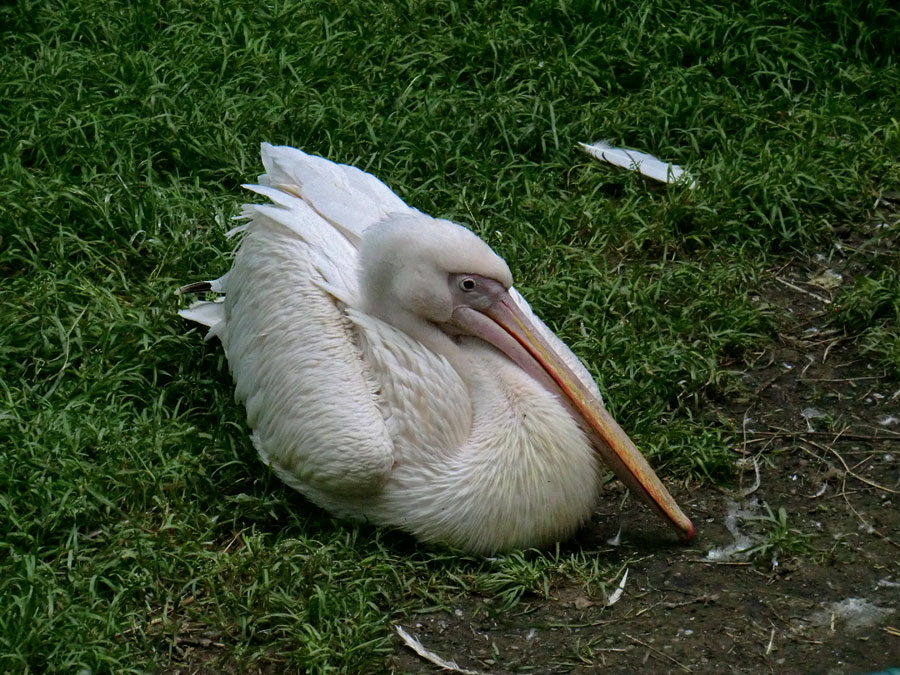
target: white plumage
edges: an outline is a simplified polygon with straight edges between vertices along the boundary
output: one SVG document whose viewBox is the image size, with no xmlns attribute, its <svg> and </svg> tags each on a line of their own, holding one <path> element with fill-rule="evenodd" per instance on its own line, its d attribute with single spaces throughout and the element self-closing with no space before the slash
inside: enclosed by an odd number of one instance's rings
<svg viewBox="0 0 900 675">
<path fill-rule="evenodd" d="M 402 528 L 425 540 L 442 541 L 471 551 L 488 552 L 526 546 L 545 546 L 566 537 L 589 518 L 598 496 L 601 458 L 688 537 L 693 527 L 606 411 L 592 378 L 571 351 L 537 319 L 514 288 L 508 266 L 469 230 L 410 208 L 373 175 L 289 148 L 262 145 L 265 173 L 250 189 L 272 200 L 270 204 L 244 206 L 243 237 L 229 273 L 215 282 L 187 286 L 184 291 L 213 290 L 225 293 L 223 301 L 199 302 L 179 313 L 210 328 L 207 336 L 221 339 L 236 385 L 236 398 L 245 404 L 255 448 L 283 481 L 335 515 Z"/>
<path fill-rule="evenodd" d="M 592 144 L 580 143 L 580 147 L 585 152 L 595 158 L 626 169 L 637 171 L 650 178 L 665 183 L 676 183 L 684 176 L 684 180 L 690 188 L 694 188 L 696 183 L 680 166 L 663 161 L 652 155 L 632 149 L 615 147 L 604 141 L 599 141 Z"/>
</svg>

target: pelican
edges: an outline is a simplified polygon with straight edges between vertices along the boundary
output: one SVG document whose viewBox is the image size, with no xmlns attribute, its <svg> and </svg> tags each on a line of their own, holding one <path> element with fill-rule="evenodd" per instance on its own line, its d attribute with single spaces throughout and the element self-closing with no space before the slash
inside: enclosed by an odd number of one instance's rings
<svg viewBox="0 0 900 675">
<path fill-rule="evenodd" d="M 250 189 L 271 203 L 245 205 L 241 217 L 248 221 L 231 231 L 243 233 L 229 272 L 217 280 L 186 285 L 179 292 L 217 292 L 216 300 L 196 302 L 179 314 L 208 327 L 207 337 L 221 340 L 260 458 L 285 483 L 336 516 L 400 528 L 425 541 L 438 541 L 475 553 L 490 553 L 522 547 L 545 547 L 566 538 L 589 519 L 597 503 L 603 464 L 689 541 L 694 528 L 634 444 L 606 410 L 596 384 L 576 356 L 545 326 L 514 287 L 509 266 L 468 228 L 412 209 L 372 174 L 288 147 L 262 144 L 264 173 Z"/>
</svg>

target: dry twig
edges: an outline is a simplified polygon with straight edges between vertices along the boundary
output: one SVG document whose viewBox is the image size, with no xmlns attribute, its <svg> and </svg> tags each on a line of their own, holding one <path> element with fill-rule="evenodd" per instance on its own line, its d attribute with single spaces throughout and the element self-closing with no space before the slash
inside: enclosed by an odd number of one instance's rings
<svg viewBox="0 0 900 675">
<path fill-rule="evenodd" d="M 780 277 L 776 276 L 776 280 L 791 289 L 814 298 L 817 300 L 826 304 L 831 304 L 831 300 L 820 295 L 802 288 Z"/>
<path fill-rule="evenodd" d="M 884 486 L 867 479 L 851 470 L 851 469 L 841 455 L 833 447 L 825 445 L 809 439 L 804 439 L 804 442 L 822 450 L 829 452 L 835 456 L 839 461 L 847 474 L 859 481 L 877 489 L 893 494 L 900 494 L 900 491 Z M 834 439 L 832 443 L 836 442 L 841 437 L 840 432 Z"/>
<path fill-rule="evenodd" d="M 628 634 L 623 633 L 624 636 L 645 647 L 651 652 L 675 664 L 685 672 L 689 673 L 693 672 L 690 668 L 668 655 L 646 643 Z"/>
<path fill-rule="evenodd" d="M 775 427 L 772 427 L 775 431 L 756 431 L 752 430 L 748 433 L 755 435 L 781 437 L 820 436 L 833 436 L 833 432 L 819 431 L 809 431 L 807 430 L 797 431 Z M 888 441 L 900 441 L 900 434 L 883 436 L 877 435 L 843 434 L 839 437 L 846 440 Z M 894 432 L 885 431 L 888 434 L 894 434 Z"/>
</svg>

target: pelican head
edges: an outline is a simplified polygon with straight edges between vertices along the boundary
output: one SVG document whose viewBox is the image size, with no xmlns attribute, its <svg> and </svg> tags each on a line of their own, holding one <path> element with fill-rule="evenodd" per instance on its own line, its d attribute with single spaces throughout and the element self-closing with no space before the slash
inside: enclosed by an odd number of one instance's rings
<svg viewBox="0 0 900 675">
<path fill-rule="evenodd" d="M 467 361 L 456 340 L 461 335 L 477 337 L 499 350 L 546 389 L 555 394 L 617 477 L 688 540 L 694 535 L 693 526 L 624 431 L 607 412 L 596 389 L 570 365 L 574 359 L 562 343 L 548 336 L 549 331 L 529 312 L 524 311 L 511 293 L 512 276 L 506 263 L 472 232 L 451 222 L 417 212 L 393 215 L 364 231 L 360 251 L 360 276 L 364 309 L 373 316 L 391 324 L 445 357 L 467 383 Z"/>
<path fill-rule="evenodd" d="M 512 287 L 512 275 L 505 261 L 494 253 L 480 238 L 467 229 L 452 222 L 418 213 L 395 215 L 371 227 L 364 233 L 360 251 L 361 279 L 366 311 L 403 329 L 407 321 L 401 315 L 408 314 L 440 325 L 450 321 L 455 305 L 455 289 L 448 276 L 457 273 L 470 273 L 494 280 L 506 289 Z"/>
</svg>

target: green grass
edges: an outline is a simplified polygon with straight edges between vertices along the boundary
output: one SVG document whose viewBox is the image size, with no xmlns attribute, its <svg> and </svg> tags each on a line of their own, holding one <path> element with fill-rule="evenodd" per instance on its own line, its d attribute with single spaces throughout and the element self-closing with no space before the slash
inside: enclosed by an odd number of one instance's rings
<svg viewBox="0 0 900 675">
<path fill-rule="evenodd" d="M 496 599 L 499 608 L 572 582 L 595 592 L 617 572 L 575 545 L 553 553 L 526 552 L 490 562 L 418 545 L 401 535 L 336 523 L 270 478 L 255 458 L 220 350 L 176 318 L 178 284 L 220 273 L 228 263 L 224 232 L 243 198 L 239 186 L 259 173 L 258 142 L 285 143 L 372 171 L 421 210 L 468 223 L 510 262 L 519 286 L 542 316 L 587 361 L 620 420 L 668 477 L 694 482 L 727 480 L 732 469 L 726 430 L 707 420 L 704 402 L 730 392 L 741 355 L 773 338 L 777 319 L 753 299 L 764 269 L 782 255 L 811 252 L 850 232 L 867 234 L 879 196 L 900 186 L 900 77 L 897 60 L 900 19 L 888 2 L 743 2 L 718 8 L 697 2 L 536 2 L 524 8 L 502 3 L 271 2 L 118 3 L 72 0 L 0 7 L 0 405 L 0 672 L 142 672 L 180 664 L 179 638 L 213 640 L 206 656 L 241 670 L 260 663 L 308 672 L 381 670 L 394 647 L 389 623 L 475 593 Z M 847 331 L 900 373 L 896 265 L 849 289 Z M 576 142 L 603 139 L 647 150 L 683 165 L 698 178 L 698 189 L 665 188 L 579 155 Z"/>
<path fill-rule="evenodd" d="M 861 277 L 839 295 L 837 311 L 832 321 L 852 335 L 857 335 L 861 351 L 895 377 L 900 377 L 900 252 L 893 249 L 875 257 L 875 269 L 869 275 Z"/>
<path fill-rule="evenodd" d="M 780 564 L 779 559 L 796 556 L 810 551 L 812 535 L 790 527 L 788 514 L 785 508 L 781 507 L 774 513 L 770 506 L 764 503 L 767 514 L 749 518 L 749 520 L 758 522 L 763 530 L 756 544 L 740 552 L 750 558 L 767 566 L 774 570 Z"/>
</svg>

